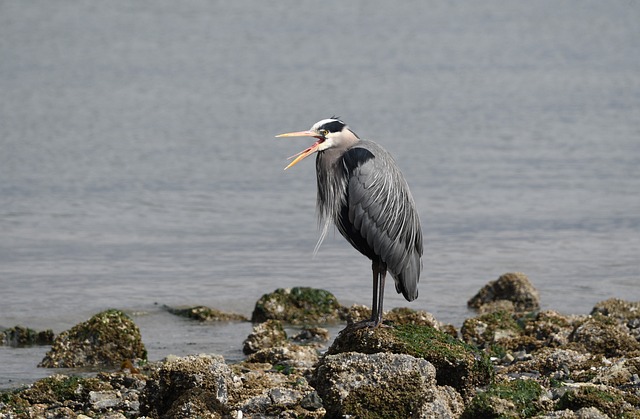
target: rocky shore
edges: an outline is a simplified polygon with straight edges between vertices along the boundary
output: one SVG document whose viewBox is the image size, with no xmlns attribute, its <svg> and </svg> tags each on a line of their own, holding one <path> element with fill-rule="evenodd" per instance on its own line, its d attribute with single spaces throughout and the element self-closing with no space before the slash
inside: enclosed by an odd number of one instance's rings
<svg viewBox="0 0 640 419">
<path fill-rule="evenodd" d="M 52 368 L 90 367 L 103 369 L 91 377 L 58 374 L 38 381 L 25 388 L 0 393 L 0 418 L 325 418 L 640 418 L 640 302 L 611 299 L 598 303 L 590 313 L 566 315 L 553 311 L 541 311 L 538 293 L 523 273 L 508 273 L 489 283 L 468 301 L 469 306 L 478 310 L 477 316 L 465 320 L 460 330 L 440 322 L 431 313 L 400 308 L 385 313 L 385 325 L 372 329 L 351 326 L 371 313 L 365 306 L 342 307 L 329 292 L 308 288 L 280 289 L 259 299 L 252 316 L 253 332 L 241 343 L 246 359 L 238 363 L 228 363 L 218 354 L 197 354 L 149 362 L 136 324 L 120 310 L 107 310 L 55 337 L 50 331 L 38 332 L 19 326 L 0 333 L 1 344 L 17 346 L 31 344 L 52 345 L 40 365 Z M 204 307 L 166 309 L 196 321 L 250 321 L 244 317 Z M 343 321 L 347 326 L 335 337 L 321 326 Z M 296 336 L 288 336 L 283 325 L 292 324 L 305 326 Z"/>
</svg>

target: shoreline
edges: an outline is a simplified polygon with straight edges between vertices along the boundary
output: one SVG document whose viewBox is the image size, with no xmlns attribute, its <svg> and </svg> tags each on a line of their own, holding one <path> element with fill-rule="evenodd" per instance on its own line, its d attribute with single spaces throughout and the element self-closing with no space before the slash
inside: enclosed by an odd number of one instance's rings
<svg viewBox="0 0 640 419">
<path fill-rule="evenodd" d="M 400 308 L 385 313 L 386 326 L 373 329 L 346 330 L 332 336 L 323 326 L 351 324 L 370 315 L 367 306 L 342 307 L 328 292 L 306 288 L 277 290 L 256 303 L 252 333 L 245 339 L 245 359 L 230 363 L 218 354 L 168 356 L 160 361 L 145 361 L 146 353 L 139 352 L 132 362 L 85 375 L 51 375 L 23 388 L 0 392 L 0 418 L 29 417 L 46 411 L 76 417 L 173 417 L 187 408 L 189 414 L 204 417 L 331 417 L 377 410 L 380 396 L 370 396 L 382 386 L 390 386 L 391 399 L 384 401 L 389 406 L 416 398 L 427 401 L 419 405 L 408 403 L 414 417 L 477 417 L 487 415 L 522 417 L 576 418 L 598 413 L 603 417 L 634 417 L 640 406 L 640 303 L 610 298 L 595 305 L 590 313 L 566 315 L 550 310 L 541 310 L 537 293 L 524 274 L 506 274 L 484 286 L 468 303 L 479 312 L 466 319 L 460 329 L 443 323 L 427 312 Z M 249 322 L 205 307 L 195 307 L 176 313 L 196 322 Z M 369 388 L 354 387 L 354 376 L 362 376 Z M 274 305 L 279 309 L 256 316 L 259 307 Z M 421 370 L 418 385 L 406 372 Z M 447 355 L 426 351 L 433 347 L 447 348 Z M 285 329 L 305 331 L 297 336 L 287 336 Z M 334 300 L 319 302 L 316 291 Z M 296 306 L 299 310 L 283 313 L 282 307 Z M 74 387 L 74 394 L 61 392 L 60 388 Z M 95 348 L 87 348 L 88 355 L 95 357 Z M 380 365 L 396 365 L 388 371 Z M 451 370 L 448 365 L 466 366 Z M 308 324 L 320 324 L 312 331 Z M 117 310 L 109 314 L 119 319 Z"/>
</svg>

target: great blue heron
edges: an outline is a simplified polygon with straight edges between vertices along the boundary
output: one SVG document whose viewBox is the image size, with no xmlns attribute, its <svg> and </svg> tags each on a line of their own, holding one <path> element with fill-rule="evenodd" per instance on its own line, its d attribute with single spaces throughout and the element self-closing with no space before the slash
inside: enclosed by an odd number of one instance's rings
<svg viewBox="0 0 640 419">
<path fill-rule="evenodd" d="M 317 192 L 317 204 L 319 220 L 324 227 L 318 243 L 319 247 L 332 221 L 339 231 L 358 251 L 372 260 L 373 283 L 372 319 L 361 323 L 363 327 L 377 326 L 382 322 L 385 279 L 387 270 L 394 279 L 397 292 L 402 293 L 406 300 L 413 301 L 418 295 L 417 287 L 421 269 L 421 257 L 423 252 L 421 228 L 418 213 L 406 181 L 391 155 L 379 145 L 372 141 L 360 139 L 344 122 L 333 117 L 316 122 L 309 130 L 281 134 L 276 137 L 289 137 L 308 136 L 318 139 L 312 146 L 291 157 L 295 158 L 285 169 L 292 167 L 303 159 L 316 152 Z"/>
</svg>

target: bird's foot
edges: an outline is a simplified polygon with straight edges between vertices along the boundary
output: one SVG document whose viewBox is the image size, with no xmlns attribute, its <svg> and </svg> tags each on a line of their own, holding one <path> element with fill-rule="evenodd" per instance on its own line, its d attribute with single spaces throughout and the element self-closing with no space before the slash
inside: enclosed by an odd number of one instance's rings
<svg viewBox="0 0 640 419">
<path fill-rule="evenodd" d="M 379 327 L 390 327 L 382 322 L 382 319 L 376 319 L 370 319 L 357 322 L 348 324 L 340 333 L 347 331 L 353 331 L 363 329 L 373 329 Z"/>
</svg>

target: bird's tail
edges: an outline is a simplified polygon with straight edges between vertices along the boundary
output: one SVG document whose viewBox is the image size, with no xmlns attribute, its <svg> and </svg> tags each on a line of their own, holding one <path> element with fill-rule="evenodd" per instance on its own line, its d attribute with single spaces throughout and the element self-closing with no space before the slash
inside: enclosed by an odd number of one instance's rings
<svg viewBox="0 0 640 419">
<path fill-rule="evenodd" d="M 421 259 L 418 253 L 410 256 L 400 272 L 396 274 L 392 273 L 395 283 L 396 291 L 402 294 L 407 301 L 412 301 L 418 298 L 418 285 L 421 269 Z"/>
</svg>

